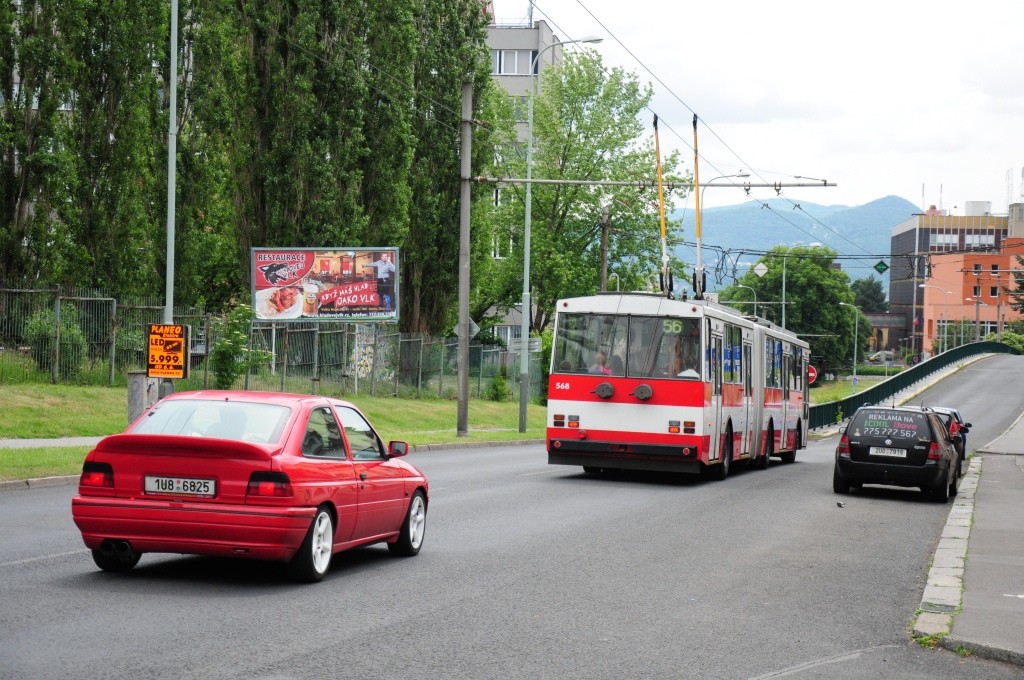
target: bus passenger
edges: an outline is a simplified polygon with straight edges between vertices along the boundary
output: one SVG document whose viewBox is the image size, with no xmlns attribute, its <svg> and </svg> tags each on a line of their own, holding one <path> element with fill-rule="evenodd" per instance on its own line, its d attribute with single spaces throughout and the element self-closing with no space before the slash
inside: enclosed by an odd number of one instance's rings
<svg viewBox="0 0 1024 680">
<path fill-rule="evenodd" d="M 590 366 L 589 373 L 596 374 L 611 375 L 611 370 L 606 365 L 607 359 L 606 355 L 603 351 L 598 350 L 595 355 L 594 364 Z"/>
<path fill-rule="evenodd" d="M 610 368 L 610 374 L 614 376 L 624 376 L 624 368 L 622 360 L 618 355 L 613 355 L 609 364 Z"/>
</svg>

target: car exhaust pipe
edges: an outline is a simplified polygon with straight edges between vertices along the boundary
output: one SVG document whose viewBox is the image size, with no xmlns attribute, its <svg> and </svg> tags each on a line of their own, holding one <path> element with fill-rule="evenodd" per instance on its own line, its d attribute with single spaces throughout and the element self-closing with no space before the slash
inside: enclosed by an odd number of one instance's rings
<svg viewBox="0 0 1024 680">
<path fill-rule="evenodd" d="M 120 540 L 104 539 L 101 543 L 99 547 L 100 552 L 105 556 L 110 557 L 116 557 L 122 560 L 129 559 L 135 554 L 129 542 L 125 540 Z"/>
</svg>

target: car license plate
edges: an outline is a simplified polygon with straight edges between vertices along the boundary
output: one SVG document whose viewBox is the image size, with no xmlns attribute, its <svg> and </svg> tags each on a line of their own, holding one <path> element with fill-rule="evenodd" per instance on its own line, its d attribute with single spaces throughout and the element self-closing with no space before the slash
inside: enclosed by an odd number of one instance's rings
<svg viewBox="0 0 1024 680">
<path fill-rule="evenodd" d="M 880 447 L 870 447 L 869 455 L 876 456 L 881 456 L 905 458 L 907 453 L 906 449 L 899 449 Z"/>
<path fill-rule="evenodd" d="M 200 479 L 169 477 L 145 476 L 145 492 L 153 494 L 167 494 L 211 497 L 216 495 L 216 481 L 209 479 Z"/>
</svg>

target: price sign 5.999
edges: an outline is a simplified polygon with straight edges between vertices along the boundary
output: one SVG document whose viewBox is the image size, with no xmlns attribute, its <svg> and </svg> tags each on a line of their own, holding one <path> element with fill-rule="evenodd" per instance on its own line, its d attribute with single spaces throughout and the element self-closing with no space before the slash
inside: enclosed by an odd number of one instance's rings
<svg viewBox="0 0 1024 680">
<path fill-rule="evenodd" d="M 148 377 L 175 378 L 187 378 L 189 365 L 187 349 L 189 345 L 189 327 L 181 324 L 150 324 L 149 331 L 147 373 Z"/>
</svg>

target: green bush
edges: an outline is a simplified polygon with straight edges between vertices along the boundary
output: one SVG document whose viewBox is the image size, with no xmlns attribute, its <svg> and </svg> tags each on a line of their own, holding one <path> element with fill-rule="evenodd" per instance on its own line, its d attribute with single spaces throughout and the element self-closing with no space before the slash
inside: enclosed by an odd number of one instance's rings
<svg viewBox="0 0 1024 680">
<path fill-rule="evenodd" d="M 512 392 L 508 385 L 504 366 L 492 379 L 484 395 L 487 400 L 497 402 L 502 402 L 507 401 L 512 397 Z"/>
<path fill-rule="evenodd" d="M 240 304 L 229 312 L 227 316 L 216 321 L 213 325 L 219 330 L 216 334 L 218 340 L 210 352 L 209 365 L 214 377 L 213 381 L 215 389 L 232 389 L 239 378 L 244 375 L 247 371 L 271 360 L 272 356 L 269 351 L 248 348 L 248 338 L 250 325 L 255 316 L 255 312 L 251 306 Z"/>
<path fill-rule="evenodd" d="M 60 324 L 60 337 L 58 375 L 61 380 L 71 381 L 80 371 L 87 355 L 87 341 L 78 321 L 78 312 L 74 305 L 66 304 L 61 307 Z M 25 325 L 25 341 L 38 368 L 45 373 L 52 374 L 56 323 L 54 310 L 50 307 L 34 313 Z"/>
</svg>

